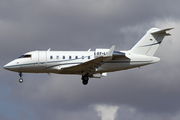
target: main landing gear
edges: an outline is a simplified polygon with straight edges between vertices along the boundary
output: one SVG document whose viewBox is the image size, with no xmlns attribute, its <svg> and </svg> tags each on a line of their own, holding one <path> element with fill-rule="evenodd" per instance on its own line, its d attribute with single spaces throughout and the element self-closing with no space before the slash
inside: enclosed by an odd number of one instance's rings
<svg viewBox="0 0 180 120">
<path fill-rule="evenodd" d="M 19 82 L 22 83 L 23 82 L 22 73 L 23 72 L 19 72 L 19 76 L 20 76 Z"/>
<path fill-rule="evenodd" d="M 84 74 L 86 75 L 82 75 L 82 83 L 85 85 L 89 84 L 88 83 L 89 78 L 88 74 Z"/>
</svg>

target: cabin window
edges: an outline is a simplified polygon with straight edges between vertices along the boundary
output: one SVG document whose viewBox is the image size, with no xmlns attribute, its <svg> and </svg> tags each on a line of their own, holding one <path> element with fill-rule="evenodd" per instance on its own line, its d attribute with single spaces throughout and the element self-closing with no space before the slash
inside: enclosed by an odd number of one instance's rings
<svg viewBox="0 0 180 120">
<path fill-rule="evenodd" d="M 31 54 L 25 54 L 27 55 L 22 55 L 18 58 L 31 58 L 33 56 Z"/>
<path fill-rule="evenodd" d="M 59 56 L 55 57 L 58 59 L 59 59 Z"/>
<path fill-rule="evenodd" d="M 70 59 L 73 57 L 69 56 L 69 60 Z"/>
<path fill-rule="evenodd" d="M 63 59 L 65 59 L 65 56 L 63 56 Z"/>
<path fill-rule="evenodd" d="M 82 56 L 82 59 L 84 59 L 84 56 Z"/>
<path fill-rule="evenodd" d="M 88 56 L 88 59 L 90 59 L 90 56 Z"/>
<path fill-rule="evenodd" d="M 78 56 L 76 56 L 75 59 L 78 59 Z"/>
<path fill-rule="evenodd" d="M 53 56 L 50 56 L 50 59 L 53 59 Z"/>
</svg>

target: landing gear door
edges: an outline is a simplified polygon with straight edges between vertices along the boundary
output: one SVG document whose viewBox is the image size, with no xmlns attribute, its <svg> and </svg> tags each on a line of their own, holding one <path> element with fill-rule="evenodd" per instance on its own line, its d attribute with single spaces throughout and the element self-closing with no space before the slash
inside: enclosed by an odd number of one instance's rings
<svg viewBox="0 0 180 120">
<path fill-rule="evenodd" d="M 39 66 L 46 67 L 47 63 L 47 56 L 46 58 L 47 54 L 47 51 L 39 51 L 39 57 L 38 55 L 39 63 L 38 61 Z"/>
</svg>

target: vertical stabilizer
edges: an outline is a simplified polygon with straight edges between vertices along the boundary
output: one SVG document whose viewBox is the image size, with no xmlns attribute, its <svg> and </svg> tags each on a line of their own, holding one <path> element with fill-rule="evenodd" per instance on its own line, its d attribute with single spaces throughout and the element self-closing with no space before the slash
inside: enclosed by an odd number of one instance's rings
<svg viewBox="0 0 180 120">
<path fill-rule="evenodd" d="M 170 28 L 161 30 L 157 28 L 151 28 L 135 45 L 131 48 L 130 52 L 135 53 L 133 54 L 138 54 L 152 56 L 154 55 L 160 44 L 161 43 L 165 36 L 169 36 L 170 34 L 165 31 L 167 31 L 172 29 L 174 28 Z"/>
</svg>

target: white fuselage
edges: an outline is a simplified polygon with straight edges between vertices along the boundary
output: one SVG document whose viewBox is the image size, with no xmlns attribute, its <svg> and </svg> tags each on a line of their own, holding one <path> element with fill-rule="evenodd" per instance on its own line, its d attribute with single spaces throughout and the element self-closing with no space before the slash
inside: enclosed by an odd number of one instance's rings
<svg viewBox="0 0 180 120">
<path fill-rule="evenodd" d="M 67 74 L 82 74 L 82 72 L 77 71 L 71 72 L 60 71 L 63 68 L 69 67 L 81 64 L 91 60 L 95 59 L 96 55 L 95 51 L 33 51 L 25 54 L 19 58 L 12 61 L 4 66 L 4 68 L 15 72 L 37 73 L 48 73 Z M 99 73 L 110 72 L 128 69 L 132 68 L 146 65 L 154 63 L 159 61 L 160 59 L 156 57 L 143 55 L 133 54 L 127 51 L 124 51 L 125 54 L 127 58 L 113 59 L 108 60 L 95 71 L 95 73 Z"/>
</svg>

